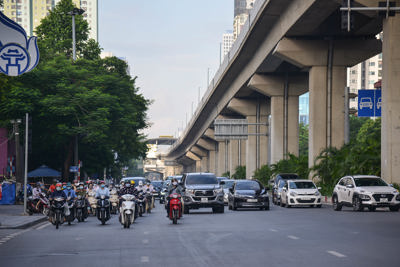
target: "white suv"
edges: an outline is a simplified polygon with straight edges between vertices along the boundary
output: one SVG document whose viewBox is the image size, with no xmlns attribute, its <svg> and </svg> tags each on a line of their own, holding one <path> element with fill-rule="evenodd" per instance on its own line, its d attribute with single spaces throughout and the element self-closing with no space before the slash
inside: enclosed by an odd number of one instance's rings
<svg viewBox="0 0 400 267">
<path fill-rule="evenodd" d="M 295 206 L 302 206 L 307 205 L 311 207 L 316 207 L 321 208 L 321 195 L 319 190 L 311 180 L 288 180 L 283 187 L 281 194 L 280 202 L 280 206 L 284 206 L 288 207 Z"/>
<path fill-rule="evenodd" d="M 400 197 L 399 193 L 396 189 L 389 185 L 379 177 L 373 176 L 358 175 L 356 176 L 346 176 L 340 179 L 338 183 L 335 187 L 332 196 L 332 201 L 334 210 L 338 211 L 342 210 L 342 206 L 348 206 L 353 207 L 353 210 L 358 211 L 362 211 L 364 207 L 368 207 L 370 211 L 375 211 L 376 207 L 389 207 L 390 211 L 399 211 L 400 207 Z"/>
</svg>

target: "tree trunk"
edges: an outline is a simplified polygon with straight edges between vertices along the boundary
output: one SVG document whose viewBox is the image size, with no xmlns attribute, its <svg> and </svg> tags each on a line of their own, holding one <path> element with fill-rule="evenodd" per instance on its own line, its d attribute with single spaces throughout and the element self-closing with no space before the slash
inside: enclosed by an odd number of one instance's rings
<svg viewBox="0 0 400 267">
<path fill-rule="evenodd" d="M 72 162 L 73 155 L 74 149 L 74 139 L 71 139 L 68 145 L 65 146 L 65 150 L 67 150 L 67 155 L 64 162 L 63 176 L 62 174 L 63 181 L 69 182 L 69 167 L 71 166 Z"/>
</svg>

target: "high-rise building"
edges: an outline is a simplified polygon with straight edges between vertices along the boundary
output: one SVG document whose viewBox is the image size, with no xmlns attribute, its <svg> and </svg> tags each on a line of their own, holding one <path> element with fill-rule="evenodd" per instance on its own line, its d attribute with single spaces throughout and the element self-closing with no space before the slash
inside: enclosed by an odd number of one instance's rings
<svg viewBox="0 0 400 267">
<path fill-rule="evenodd" d="M 240 33 L 242 29 L 242 28 L 246 21 L 248 17 L 248 15 L 250 11 L 253 7 L 254 3 L 255 0 L 235 0 L 234 5 L 234 17 L 233 30 L 233 34 L 234 40 L 236 40 Z"/>
<path fill-rule="evenodd" d="M 233 36 L 233 32 L 229 30 L 223 34 L 222 49 L 222 58 L 223 58 L 227 55 L 233 44 L 234 40 Z"/>
<path fill-rule="evenodd" d="M 307 125 L 309 124 L 309 94 L 308 92 L 300 96 L 299 97 L 299 122 L 304 124 Z"/>
<path fill-rule="evenodd" d="M 22 26 L 30 37 L 34 34 L 34 30 L 40 23 L 43 18 L 47 16 L 49 12 L 60 0 L 3 0 L 3 13 L 8 17 Z M 81 8 L 86 11 L 83 15 L 89 24 L 90 29 L 89 38 L 92 38 L 97 41 L 98 39 L 98 0 L 72 0 L 75 5 L 79 8 Z"/>
</svg>

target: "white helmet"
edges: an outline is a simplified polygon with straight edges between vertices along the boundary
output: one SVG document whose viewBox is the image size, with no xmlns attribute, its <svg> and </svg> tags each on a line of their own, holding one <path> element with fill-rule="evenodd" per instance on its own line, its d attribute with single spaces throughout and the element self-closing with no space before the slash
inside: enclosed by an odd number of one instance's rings
<svg viewBox="0 0 400 267">
<path fill-rule="evenodd" d="M 139 186 L 143 186 L 143 181 L 139 181 Z"/>
</svg>

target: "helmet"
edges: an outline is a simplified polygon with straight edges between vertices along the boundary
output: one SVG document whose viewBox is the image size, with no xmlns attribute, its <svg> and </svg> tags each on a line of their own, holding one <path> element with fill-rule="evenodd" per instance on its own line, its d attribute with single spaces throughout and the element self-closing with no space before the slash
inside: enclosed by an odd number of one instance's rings
<svg viewBox="0 0 400 267">
<path fill-rule="evenodd" d="M 41 185 L 41 183 L 40 182 L 36 182 L 36 186 L 40 187 Z"/>
<path fill-rule="evenodd" d="M 140 180 L 138 184 L 140 185 L 138 186 L 143 186 L 143 182 L 141 181 Z"/>
<path fill-rule="evenodd" d="M 56 186 L 56 190 L 59 191 L 62 189 L 62 184 L 61 183 L 57 183 Z"/>
<path fill-rule="evenodd" d="M 134 182 L 136 181 L 132 180 L 129 182 L 133 185 L 136 183 Z"/>
</svg>

